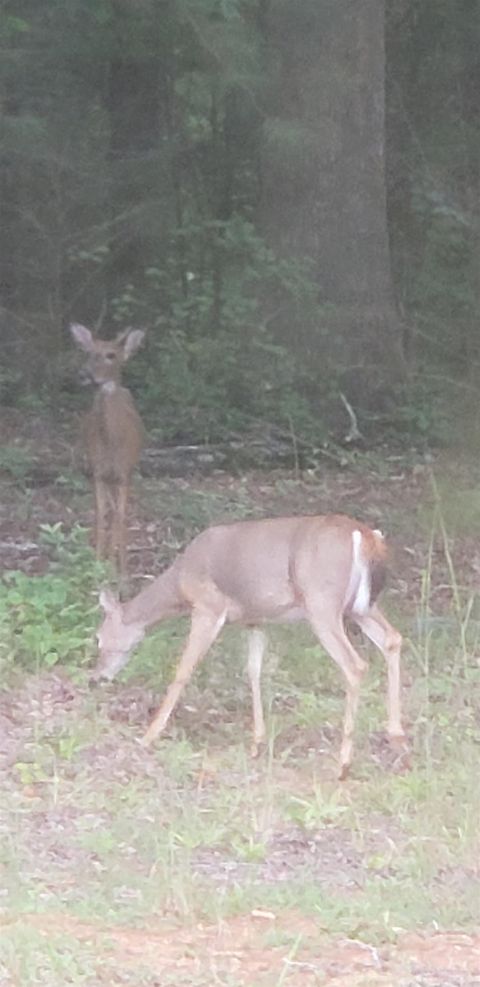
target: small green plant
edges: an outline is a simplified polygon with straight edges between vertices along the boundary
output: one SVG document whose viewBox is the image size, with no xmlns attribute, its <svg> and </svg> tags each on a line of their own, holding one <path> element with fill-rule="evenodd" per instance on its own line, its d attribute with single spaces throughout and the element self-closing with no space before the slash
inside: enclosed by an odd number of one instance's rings
<svg viewBox="0 0 480 987">
<path fill-rule="evenodd" d="M 35 762 L 29 762 L 17 761 L 14 766 L 20 780 L 21 785 L 27 786 L 46 781 L 47 775 L 41 765 Z"/>
<path fill-rule="evenodd" d="M 0 473 L 5 473 L 13 480 L 19 483 L 24 481 L 31 465 L 31 457 L 27 449 L 14 445 L 4 445 L 0 447 Z"/>
<path fill-rule="evenodd" d="M 53 556 L 49 572 L 44 576 L 31 576 L 19 571 L 6 572 L 0 583 L 0 661 L 6 664 L 14 662 L 28 668 L 53 665 L 66 659 L 82 661 L 91 638 L 95 622 L 97 586 L 105 576 L 105 567 L 96 561 L 87 542 L 87 531 L 77 525 L 68 533 L 58 524 L 42 526 L 41 540 L 49 546 Z"/>
</svg>

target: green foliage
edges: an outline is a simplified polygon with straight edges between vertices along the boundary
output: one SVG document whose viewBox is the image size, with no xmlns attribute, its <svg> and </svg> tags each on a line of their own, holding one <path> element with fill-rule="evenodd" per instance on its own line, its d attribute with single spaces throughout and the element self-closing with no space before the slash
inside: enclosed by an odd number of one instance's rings
<svg viewBox="0 0 480 987">
<path fill-rule="evenodd" d="M 399 405 L 398 433 L 436 440 L 436 402 L 399 394 L 394 360 L 382 359 L 392 340 L 383 336 L 384 312 L 390 305 L 386 243 L 391 242 L 396 293 L 413 328 L 407 355 L 416 377 L 426 377 L 432 362 L 438 372 L 475 375 L 478 297 L 479 19 L 472 3 L 408 0 L 386 4 L 386 91 L 384 95 L 381 20 L 376 36 L 360 14 L 356 28 L 334 1 L 268 4 L 246 0 L 175 0 L 162 4 L 82 0 L 29 2 L 0 12 L 2 116 L 0 171 L 2 202 L 0 276 L 5 366 L 0 373 L 0 400 L 10 404 L 58 407 L 58 367 L 69 344 L 62 327 L 71 319 L 108 326 L 132 322 L 149 328 L 149 357 L 132 364 L 148 415 L 161 423 L 165 437 L 213 438 L 257 420 L 291 427 L 301 435 L 333 427 L 328 412 L 349 376 L 361 396 L 361 376 L 369 362 L 370 333 L 375 336 L 372 380 Z M 386 147 L 388 227 L 387 231 L 381 169 L 374 187 L 375 153 Z M 345 50 L 358 51 L 361 36 L 370 38 L 362 59 L 345 62 Z M 371 114 L 367 107 L 383 105 L 386 94 L 385 134 L 381 113 Z M 377 408 L 374 398 L 363 383 L 364 406 Z M 358 264 L 367 250 L 372 263 Z M 321 318 L 330 308 L 339 317 Z"/>
<path fill-rule="evenodd" d="M 0 583 L 0 667 L 14 663 L 30 669 L 70 661 L 83 662 L 91 641 L 97 613 L 96 589 L 105 573 L 104 567 L 96 561 L 87 543 L 87 531 L 77 525 L 68 533 L 63 530 L 61 524 L 42 526 L 42 542 L 50 547 L 54 558 L 45 576 L 31 576 L 19 571 L 6 572 Z"/>
<path fill-rule="evenodd" d="M 0 368 L 0 404 L 9 404 L 14 405 L 19 391 L 22 390 L 21 384 L 22 382 L 20 373 L 11 367 L 8 366 Z"/>
<path fill-rule="evenodd" d="M 450 382 L 441 375 L 430 375 L 426 370 L 411 379 L 397 398 L 392 413 L 374 417 L 376 428 L 381 430 L 386 439 L 394 442 L 399 440 L 409 444 L 413 443 L 417 446 L 431 443 L 438 446 L 447 446 L 453 439 L 452 405 L 445 402 L 445 395 Z"/>
<path fill-rule="evenodd" d="M 0 472 L 7 473 L 16 481 L 23 481 L 27 474 L 31 465 L 31 458 L 27 450 L 21 447 L 13 445 L 0 446 Z"/>
<path fill-rule="evenodd" d="M 422 263 L 418 267 L 413 284 L 411 301 L 416 310 L 428 342 L 436 348 L 436 363 L 439 359 L 439 352 L 449 353 L 451 365 L 461 360 L 460 367 L 468 359 L 474 340 L 469 344 L 468 336 L 476 320 L 478 287 L 477 257 L 478 251 L 478 241 L 465 218 L 443 202 L 425 200 L 418 203 L 418 214 L 425 226 L 425 237 Z M 452 337 L 451 327 L 454 323 L 457 327 L 456 338 Z"/>
<path fill-rule="evenodd" d="M 142 399 L 145 409 L 161 420 L 165 435 L 188 433 L 202 439 L 221 435 L 223 430 L 241 428 L 253 420 L 273 420 L 286 428 L 290 422 L 300 429 L 312 421 L 312 411 L 303 392 L 303 384 L 311 379 L 309 373 L 298 365 L 292 352 L 275 339 L 274 315 L 265 314 L 265 299 L 272 298 L 277 309 L 287 306 L 307 311 L 315 307 L 316 286 L 308 262 L 278 259 L 249 221 L 236 214 L 227 222 L 192 223 L 178 231 L 167 264 L 146 269 L 144 285 L 136 288 L 130 282 L 113 303 L 118 319 L 153 325 L 153 340 L 146 369 L 140 359 L 131 371 L 142 379 Z M 178 252 L 181 248 L 186 274 L 184 281 L 178 274 Z"/>
<path fill-rule="evenodd" d="M 397 284 L 410 319 L 416 320 L 408 352 L 417 375 L 427 376 L 433 365 L 436 372 L 460 380 L 466 369 L 473 378 L 476 372 L 478 305 L 478 164 L 480 134 L 478 113 L 473 94 L 478 83 L 479 63 L 480 21 L 471 4 L 460 6 L 444 2 L 387 4 L 388 32 L 387 54 L 391 87 L 386 124 L 390 135 L 390 225 Z M 452 390 L 439 386 L 438 398 L 448 410 Z M 421 416 L 425 434 L 436 436 Z"/>
</svg>

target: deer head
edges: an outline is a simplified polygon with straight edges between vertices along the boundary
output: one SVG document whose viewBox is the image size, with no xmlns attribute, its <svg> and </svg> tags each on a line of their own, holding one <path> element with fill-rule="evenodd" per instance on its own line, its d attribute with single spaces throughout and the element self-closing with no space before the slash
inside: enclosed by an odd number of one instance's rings
<svg viewBox="0 0 480 987">
<path fill-rule="evenodd" d="M 101 386 L 110 382 L 119 383 L 124 363 L 136 352 L 142 343 L 145 336 L 145 331 L 137 329 L 126 329 L 119 333 L 114 339 L 109 341 L 95 338 L 90 330 L 81 324 L 70 324 L 70 331 L 77 345 L 88 355 L 88 359 L 81 373 L 82 378 L 85 383 L 93 383 L 97 386 Z"/>
<path fill-rule="evenodd" d="M 111 681 L 127 662 L 131 652 L 141 641 L 145 634 L 144 626 L 137 623 L 125 623 L 123 617 L 123 611 L 121 603 L 109 589 L 105 589 L 100 592 L 99 600 L 104 612 L 104 619 L 97 633 L 97 640 L 99 648 L 99 659 L 90 680 L 94 682 L 104 679 Z"/>
</svg>

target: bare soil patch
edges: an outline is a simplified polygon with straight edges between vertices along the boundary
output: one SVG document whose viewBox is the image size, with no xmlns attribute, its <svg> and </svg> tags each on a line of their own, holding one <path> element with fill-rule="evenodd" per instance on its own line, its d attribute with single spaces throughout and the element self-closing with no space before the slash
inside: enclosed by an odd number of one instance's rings
<svg viewBox="0 0 480 987">
<path fill-rule="evenodd" d="M 446 933 L 427 936 L 412 934 L 402 937 L 395 946 L 378 946 L 359 940 L 326 940 L 321 928 L 314 920 L 295 913 L 276 914 L 254 910 L 251 914 L 226 920 L 217 925 L 198 924 L 190 928 L 165 928 L 166 922 L 140 929 L 84 922 L 61 915 L 22 915 L 21 921 L 49 937 L 65 933 L 77 939 L 97 943 L 99 949 L 127 968 L 133 968 L 141 962 L 163 984 L 166 977 L 169 984 L 208 983 L 203 978 L 210 976 L 212 984 L 225 982 L 222 978 L 233 975 L 237 985 L 268 987 L 284 982 L 294 987 L 324 984 L 347 984 L 357 987 L 397 985 L 401 987 L 476 987 L 480 982 L 480 935 Z M 3 926 L 16 920 L 4 915 Z M 265 945 L 269 938 L 276 944 Z"/>
</svg>

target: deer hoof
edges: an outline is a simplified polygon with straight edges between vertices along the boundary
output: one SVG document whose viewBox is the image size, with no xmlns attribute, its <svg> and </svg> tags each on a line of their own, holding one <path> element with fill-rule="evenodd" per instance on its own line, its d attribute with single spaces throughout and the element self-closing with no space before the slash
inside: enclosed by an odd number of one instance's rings
<svg viewBox="0 0 480 987">
<path fill-rule="evenodd" d="M 389 744 L 395 757 L 395 769 L 400 773 L 411 770 L 411 751 L 409 743 L 406 736 L 403 734 L 388 735 Z"/>
<path fill-rule="evenodd" d="M 152 740 L 153 739 L 149 737 L 148 732 L 142 737 L 138 739 L 138 744 L 144 748 L 146 748 L 150 746 Z"/>
<path fill-rule="evenodd" d="M 388 734 L 388 740 L 389 744 L 393 751 L 397 752 L 399 757 L 404 758 L 409 767 L 410 746 L 406 736 L 403 732 L 399 734 Z"/>
<path fill-rule="evenodd" d="M 262 754 L 265 748 L 265 742 L 263 739 L 258 741 L 253 741 L 250 750 L 251 758 L 256 759 Z"/>
</svg>

